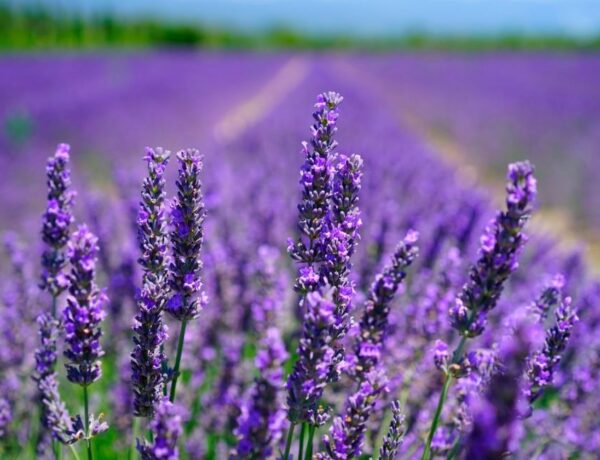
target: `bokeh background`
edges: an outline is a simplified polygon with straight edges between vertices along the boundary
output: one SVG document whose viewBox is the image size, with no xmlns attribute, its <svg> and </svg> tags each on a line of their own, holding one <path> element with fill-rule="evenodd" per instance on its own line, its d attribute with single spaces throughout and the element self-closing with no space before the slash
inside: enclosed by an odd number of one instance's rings
<svg viewBox="0 0 600 460">
<path fill-rule="evenodd" d="M 43 167 L 34 168 L 61 140 L 72 143 L 76 165 L 94 187 L 110 188 L 114 170 L 143 167 L 138 160 L 145 145 L 206 147 L 230 142 L 244 135 L 274 110 L 307 112 L 309 100 L 294 106 L 293 93 L 309 87 L 316 91 L 348 85 L 369 93 L 369 110 L 385 107 L 396 120 L 398 129 L 416 135 L 445 161 L 492 189 L 500 183 L 506 163 L 527 157 L 535 163 L 542 182 L 541 203 L 548 229 L 583 238 L 595 249 L 600 221 L 600 195 L 595 181 L 600 158 L 600 53 L 600 9 L 596 0 L 433 0 L 410 2 L 337 0 L 283 1 L 265 0 L 175 1 L 171 2 L 95 0 L 77 1 L 6 0 L 0 3 L 0 124 L 0 162 L 7 179 L 1 181 L 3 219 L 2 227 L 31 224 L 25 218 L 43 205 Z M 294 158 L 296 151 L 280 153 Z M 16 187 L 28 193 L 10 193 Z"/>
</svg>

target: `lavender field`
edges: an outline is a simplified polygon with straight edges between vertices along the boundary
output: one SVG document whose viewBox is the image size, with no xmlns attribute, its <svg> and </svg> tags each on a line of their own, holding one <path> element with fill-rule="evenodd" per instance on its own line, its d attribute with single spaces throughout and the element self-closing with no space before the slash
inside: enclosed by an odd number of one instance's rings
<svg viewBox="0 0 600 460">
<path fill-rule="evenodd" d="M 599 269 L 600 200 L 595 177 L 600 158 L 600 89 L 593 78 L 600 70 L 600 58 L 592 54 L 276 54 L 165 51 L 84 54 L 6 55 L 0 58 L 0 172 L 0 226 L 5 246 L 0 269 L 0 458 L 15 459 L 479 459 L 595 459 L 600 457 L 600 294 Z"/>
</svg>

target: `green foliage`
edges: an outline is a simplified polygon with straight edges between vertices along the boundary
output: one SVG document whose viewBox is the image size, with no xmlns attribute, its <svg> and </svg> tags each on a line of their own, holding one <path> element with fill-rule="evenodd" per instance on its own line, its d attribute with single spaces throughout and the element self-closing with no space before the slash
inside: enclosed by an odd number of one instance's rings
<svg viewBox="0 0 600 460">
<path fill-rule="evenodd" d="M 309 36 L 288 28 L 279 27 L 262 33 L 248 34 L 233 30 L 191 23 L 187 24 L 163 22 L 153 19 L 142 18 L 127 20 L 106 14 L 89 17 L 84 17 L 65 11 L 51 10 L 42 6 L 33 6 L 18 8 L 8 6 L 0 1 L 0 50 L 57 49 L 123 47 L 187 47 L 253 49 L 358 49 L 374 51 L 407 50 L 451 50 L 476 51 L 498 49 L 518 50 L 531 49 L 600 49 L 600 36 L 588 39 L 578 39 L 559 35 L 541 36 L 525 36 L 517 34 L 506 34 L 499 36 L 442 36 L 415 32 L 388 38 L 370 39 L 355 38 L 350 35 L 335 35 Z"/>
</svg>

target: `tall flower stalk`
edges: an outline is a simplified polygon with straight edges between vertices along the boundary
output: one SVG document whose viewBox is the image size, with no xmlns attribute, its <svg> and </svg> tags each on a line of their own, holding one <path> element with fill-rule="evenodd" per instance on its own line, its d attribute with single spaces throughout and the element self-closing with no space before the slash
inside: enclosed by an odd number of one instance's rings
<svg viewBox="0 0 600 460">
<path fill-rule="evenodd" d="M 536 401 L 543 393 L 544 389 L 553 384 L 556 369 L 561 360 L 562 354 L 566 348 L 570 338 L 572 330 L 579 319 L 575 310 L 571 305 L 572 301 L 570 297 L 566 297 L 560 301 L 555 313 L 555 322 L 546 332 L 545 340 L 542 349 L 536 352 L 529 358 L 526 371 L 527 379 L 527 384 L 525 387 L 525 393 L 530 403 Z"/>
<path fill-rule="evenodd" d="M 104 354 L 100 342 L 101 333 L 100 324 L 105 316 L 104 308 L 108 300 L 104 292 L 98 289 L 96 282 L 96 266 L 98 250 L 97 239 L 88 229 L 86 225 L 80 225 L 73 235 L 69 243 L 67 252 L 71 267 L 69 293 L 66 307 L 63 314 L 64 320 L 65 339 L 67 346 L 64 354 L 68 361 L 65 366 L 67 370 L 67 377 L 69 381 L 82 387 L 83 391 L 84 417 L 88 459 L 92 460 L 92 438 L 96 429 L 94 428 L 95 420 L 90 417 L 88 387 L 101 377 L 101 366 L 100 359 Z"/>
<path fill-rule="evenodd" d="M 284 457 L 288 458 L 295 425 L 302 423 L 300 450 L 303 450 L 304 436 L 308 431 L 310 447 L 316 426 L 322 425 L 327 417 L 317 407 L 326 384 L 337 379 L 339 366 L 343 359 L 343 349 L 336 343 L 346 332 L 353 287 L 348 279 L 349 261 L 358 237 L 357 231 L 360 221 L 356 205 L 360 181 L 362 161 L 357 155 L 349 159 L 345 157 L 340 161 L 337 171 L 334 166 L 336 142 L 333 137 L 337 129 L 338 107 L 343 98 L 337 93 L 329 92 L 318 95 L 313 116 L 315 122 L 312 127 L 310 145 L 304 142 L 302 152 L 306 159 L 301 171 L 302 199 L 298 207 L 300 236 L 296 242 L 290 242 L 288 249 L 289 255 L 301 265 L 295 287 L 300 296 L 300 306 L 305 308 L 303 335 L 298 347 L 298 359 L 288 379 L 288 417 L 290 424 Z M 332 302 L 326 299 L 319 290 L 326 284 L 330 285 Z M 309 293 L 314 293 L 309 302 L 305 302 Z"/>
<path fill-rule="evenodd" d="M 405 419 L 403 413 L 402 415 L 400 404 L 398 400 L 394 400 L 391 407 L 392 413 L 392 417 L 388 431 L 384 439 L 379 452 L 379 460 L 395 460 L 397 452 L 403 441 L 405 430 Z"/>
<path fill-rule="evenodd" d="M 54 319 L 50 313 L 40 314 L 37 320 L 40 340 L 39 346 L 35 351 L 35 366 L 34 379 L 37 383 L 43 408 L 42 415 L 42 426 L 52 438 L 70 446 L 85 437 L 83 422 L 79 416 L 71 417 L 59 394 L 58 381 L 58 375 L 55 369 L 57 361 L 57 342 L 60 329 L 58 320 Z M 43 458 L 48 447 L 44 441 L 38 444 L 37 454 Z"/>
<path fill-rule="evenodd" d="M 41 287 L 52 296 L 52 315 L 56 318 L 56 304 L 58 296 L 68 288 L 68 281 L 65 268 L 67 264 L 65 248 L 69 240 L 71 223 L 73 223 L 72 207 L 75 194 L 71 189 L 71 176 L 69 166 L 69 155 L 70 147 L 66 144 L 59 144 L 53 157 L 48 158 L 46 170 L 48 195 L 47 196 L 47 208 L 43 215 L 42 236 L 45 246 L 42 256 L 42 268 Z"/>
<path fill-rule="evenodd" d="M 196 148 L 178 151 L 177 156 L 179 163 L 179 173 L 177 181 L 177 195 L 171 206 L 171 244 L 173 257 L 170 266 L 170 275 L 169 284 L 172 291 L 172 295 L 166 306 L 167 311 L 181 323 L 169 397 L 171 402 L 175 401 L 177 383 L 180 376 L 180 367 L 185 337 L 187 322 L 198 317 L 200 311 L 207 302 L 207 298 L 202 286 L 201 273 L 203 265 L 200 257 L 204 236 L 204 228 L 205 212 L 200 175 L 202 168 L 202 157 Z"/>
<path fill-rule="evenodd" d="M 51 300 L 50 314 L 53 319 L 58 319 L 57 312 L 58 297 L 67 289 L 69 283 L 66 271 L 67 262 L 66 248 L 70 235 L 70 229 L 74 220 L 72 209 L 75 193 L 71 188 L 71 175 L 69 167 L 70 152 L 70 146 L 66 144 L 59 144 L 54 155 L 48 159 L 46 168 L 47 196 L 47 206 L 42 218 L 42 238 L 45 245 L 42 256 L 41 289 L 49 293 Z M 44 450 L 43 442 L 47 432 L 48 425 L 47 421 L 48 417 L 46 406 L 42 404 L 41 411 L 41 428 L 38 448 Z M 43 402 L 44 396 L 43 389 L 39 388 L 40 398 Z M 55 444 L 55 456 L 59 455 L 60 447 Z M 52 364 L 53 369 L 56 365 L 55 359 Z M 55 327 L 60 328 L 60 323 Z M 38 380 L 38 384 L 44 380 Z M 47 370 L 51 373 L 52 369 Z"/>
<path fill-rule="evenodd" d="M 407 275 L 407 270 L 418 255 L 417 241 L 419 235 L 413 231 L 409 231 L 406 237 L 398 245 L 394 253 L 390 264 L 376 278 L 371 288 L 360 323 L 360 330 L 353 357 L 349 362 L 357 388 L 347 399 L 343 415 L 336 417 L 330 430 L 324 441 L 326 451 L 320 458 L 343 459 L 358 456 L 362 447 L 368 419 L 372 412 L 377 399 L 385 388 L 386 380 L 380 365 L 391 304 L 400 284 Z"/>
<path fill-rule="evenodd" d="M 138 261 L 143 271 L 142 287 L 137 299 L 138 310 L 133 327 L 134 335 L 134 349 L 131 356 L 132 382 L 134 393 L 133 409 L 135 417 L 151 417 L 154 413 L 156 405 L 162 397 L 164 386 L 163 363 L 165 359 L 163 348 L 167 335 L 166 327 L 163 322 L 162 313 L 167 300 L 168 284 L 167 222 L 165 212 L 165 184 L 164 173 L 170 157 L 170 152 L 161 148 L 147 148 L 144 159 L 147 163 L 148 174 L 143 183 L 138 218 L 138 242 L 141 252 Z"/>
<path fill-rule="evenodd" d="M 482 236 L 478 262 L 470 268 L 469 278 L 449 312 L 452 326 L 460 333 L 461 339 L 452 356 L 452 365 L 460 366 L 467 340 L 482 334 L 486 323 L 486 316 L 496 305 L 503 291 L 504 285 L 510 275 L 518 267 L 518 257 L 527 239 L 523 231 L 525 224 L 529 220 L 537 191 L 533 167 L 529 162 L 520 162 L 509 165 L 506 192 L 506 210 L 499 213 Z M 431 456 L 431 446 L 440 418 L 446 398 L 454 376 L 452 371 L 445 372 L 445 378 L 422 456 L 422 460 L 429 460 Z"/>
</svg>

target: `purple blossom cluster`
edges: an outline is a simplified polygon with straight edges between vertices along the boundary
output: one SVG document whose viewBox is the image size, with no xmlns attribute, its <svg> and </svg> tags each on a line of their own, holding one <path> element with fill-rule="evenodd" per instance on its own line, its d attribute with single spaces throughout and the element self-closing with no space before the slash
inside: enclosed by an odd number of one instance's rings
<svg viewBox="0 0 600 460">
<path fill-rule="evenodd" d="M 42 288 L 48 291 L 54 298 L 67 288 L 68 284 L 65 268 L 67 263 L 65 248 L 70 238 L 70 227 L 74 220 L 72 213 L 72 207 L 75 193 L 70 189 L 71 181 L 69 165 L 69 158 L 70 145 L 60 143 L 53 157 L 48 159 L 46 170 L 48 194 L 47 199 L 47 207 L 43 217 L 42 238 L 46 246 L 42 258 Z"/>
<path fill-rule="evenodd" d="M 180 321 L 193 319 L 197 317 L 201 309 L 207 302 L 206 296 L 202 289 L 202 282 L 200 276 L 202 268 L 202 262 L 199 257 L 203 242 L 203 224 L 205 217 L 205 213 L 200 178 L 200 173 L 202 169 L 202 157 L 196 149 L 189 149 L 178 152 L 177 157 L 180 167 L 177 183 L 177 195 L 171 205 L 171 230 L 172 257 L 169 271 L 170 275 L 169 282 L 172 294 L 166 306 L 167 311 Z"/>
<path fill-rule="evenodd" d="M 138 217 L 138 237 L 141 253 L 139 262 L 143 270 L 142 287 L 137 299 L 138 309 L 133 327 L 134 335 L 134 350 L 131 357 L 132 381 L 135 395 L 133 405 L 134 415 L 147 417 L 153 414 L 155 406 L 161 397 L 164 385 L 163 364 L 165 358 L 163 348 L 167 333 L 162 314 L 167 299 L 168 287 L 168 273 L 167 226 L 164 205 L 166 195 L 164 173 L 171 153 L 160 148 L 155 149 L 147 148 L 145 158 L 148 169 L 148 175 L 144 180 Z"/>
<path fill-rule="evenodd" d="M 150 425 L 153 440 L 141 442 L 138 439 L 137 449 L 139 452 L 142 460 L 175 460 L 179 458 L 178 440 L 182 433 L 182 420 L 179 409 L 166 398 L 159 401 L 156 407 L 155 413 Z"/>
<path fill-rule="evenodd" d="M 69 294 L 63 320 L 67 348 L 64 353 L 69 362 L 66 366 L 68 381 L 85 387 L 98 380 L 101 375 L 100 359 L 104 354 L 100 342 L 101 332 L 100 323 L 105 317 L 104 308 L 107 302 L 107 295 L 98 288 L 95 282 L 97 253 L 98 252 L 97 239 L 88 229 L 86 225 L 80 225 L 74 233 L 68 247 L 67 252 L 71 268 Z"/>
<path fill-rule="evenodd" d="M 537 191 L 536 180 L 533 175 L 533 167 L 527 162 L 511 164 L 508 171 L 506 211 L 499 213 L 486 229 L 481 241 L 478 260 L 469 273 L 469 280 L 456 300 L 450 311 L 451 324 L 465 337 L 476 337 L 482 333 L 486 323 L 487 314 L 495 307 L 502 293 L 504 284 L 510 275 L 518 266 L 518 257 L 527 238 L 522 229 L 529 218 Z"/>
</svg>

